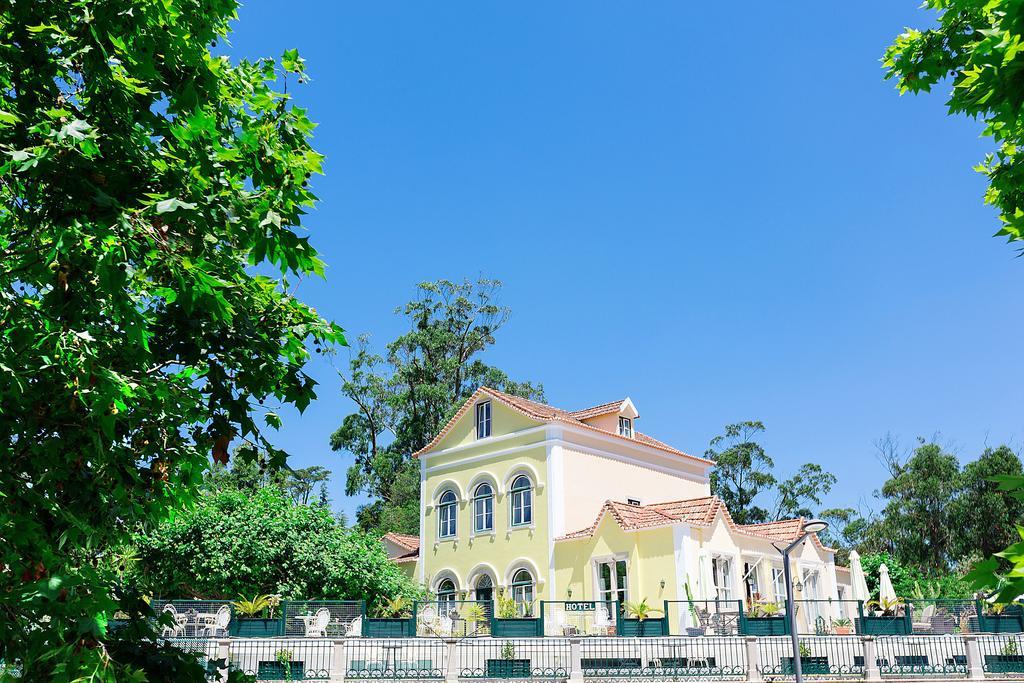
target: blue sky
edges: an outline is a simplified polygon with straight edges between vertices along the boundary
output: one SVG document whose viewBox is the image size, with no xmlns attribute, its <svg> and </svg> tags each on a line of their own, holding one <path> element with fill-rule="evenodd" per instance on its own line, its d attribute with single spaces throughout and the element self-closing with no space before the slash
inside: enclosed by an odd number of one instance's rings
<svg viewBox="0 0 1024 683">
<path fill-rule="evenodd" d="M 840 477 L 830 504 L 857 504 L 884 481 L 871 442 L 890 430 L 910 442 L 937 432 L 970 460 L 987 444 L 1020 443 L 1022 367 L 1015 357 L 1024 324 L 1015 303 L 1024 263 L 998 238 L 995 213 L 981 202 L 985 179 L 971 170 L 989 148 L 977 122 L 946 117 L 943 93 L 902 99 L 883 77 L 878 59 L 892 35 L 929 19 L 916 0 L 729 5 L 674 2 L 251 2 L 240 10 L 230 54 L 257 58 L 298 46 L 313 81 L 292 91 L 319 124 L 314 146 L 327 156 L 326 175 L 314 183 L 321 202 L 305 224 L 329 266 L 327 281 L 303 283 L 301 294 L 354 335 L 368 331 L 381 345 L 403 330 L 394 308 L 408 299 L 419 280 L 487 276 L 504 280 L 503 301 L 514 313 L 488 360 L 517 378 L 543 382 L 551 404 L 574 409 L 630 395 L 642 414 L 638 428 L 695 454 L 728 422 L 759 418 L 769 427 L 764 442 L 783 476 L 805 461 L 817 461 Z M 277 441 L 293 453 L 293 466 L 323 465 L 336 472 L 331 491 L 336 507 L 351 514 L 360 501 L 343 497 L 344 456 L 330 451 L 327 438 L 349 409 L 330 366 L 315 364 L 321 398 L 300 417 L 290 415 Z"/>
</svg>

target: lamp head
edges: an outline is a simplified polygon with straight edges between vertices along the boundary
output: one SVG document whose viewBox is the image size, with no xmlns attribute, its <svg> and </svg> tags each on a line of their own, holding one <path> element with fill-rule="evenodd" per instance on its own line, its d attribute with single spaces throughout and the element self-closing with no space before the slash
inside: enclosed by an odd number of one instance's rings
<svg viewBox="0 0 1024 683">
<path fill-rule="evenodd" d="M 803 524 L 802 531 L 808 534 L 815 533 L 819 533 L 827 529 L 829 525 L 828 523 L 820 519 L 812 519 L 807 521 Z"/>
</svg>

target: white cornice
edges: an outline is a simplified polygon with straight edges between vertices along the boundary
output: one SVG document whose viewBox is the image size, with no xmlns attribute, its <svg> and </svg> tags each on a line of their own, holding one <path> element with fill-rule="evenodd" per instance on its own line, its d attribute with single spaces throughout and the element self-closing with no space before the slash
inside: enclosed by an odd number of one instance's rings
<svg viewBox="0 0 1024 683">
<path fill-rule="evenodd" d="M 428 460 L 439 456 L 450 455 L 465 451 L 488 446 L 512 439 L 528 435 L 533 433 L 542 432 L 546 429 L 547 425 L 541 424 L 503 435 L 488 437 L 484 439 L 475 440 L 471 443 L 455 446 L 445 449 L 433 451 L 427 453 L 420 456 L 420 460 Z"/>
</svg>

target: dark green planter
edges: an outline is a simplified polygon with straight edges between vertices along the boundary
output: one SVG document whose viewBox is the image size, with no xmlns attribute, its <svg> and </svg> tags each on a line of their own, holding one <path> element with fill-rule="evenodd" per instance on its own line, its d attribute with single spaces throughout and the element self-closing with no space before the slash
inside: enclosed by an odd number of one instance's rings
<svg viewBox="0 0 1024 683">
<path fill-rule="evenodd" d="M 641 620 L 636 618 L 631 618 L 621 617 L 619 621 L 619 631 L 618 635 L 625 637 L 657 637 L 667 635 L 666 620 L 663 618 Z"/>
<path fill-rule="evenodd" d="M 283 681 L 287 680 L 296 681 L 300 681 L 305 679 L 304 670 L 304 662 L 298 661 L 293 661 L 286 663 L 275 661 L 258 661 L 257 679 L 262 681 L 267 680 Z"/>
<path fill-rule="evenodd" d="M 281 619 L 232 617 L 228 629 L 229 635 L 236 637 L 277 637 L 283 635 L 282 623 Z"/>
<path fill-rule="evenodd" d="M 987 633 L 1019 633 L 1024 632 L 1024 617 L 1020 614 L 1004 614 L 997 615 L 981 615 L 979 621 L 980 631 Z"/>
<path fill-rule="evenodd" d="M 538 637 L 542 636 L 542 626 L 540 618 L 517 618 L 513 619 L 495 618 L 491 622 L 491 635 L 494 637 Z"/>
<path fill-rule="evenodd" d="M 858 619 L 859 625 L 857 632 L 864 635 L 908 635 L 912 634 L 912 622 L 909 615 L 895 617 L 873 616 L 865 616 Z"/>
<path fill-rule="evenodd" d="M 801 656 L 800 659 L 802 674 L 816 674 L 818 675 L 830 673 L 828 658 L 823 656 Z M 794 659 L 791 657 L 784 657 L 780 659 L 784 675 L 791 675 L 795 673 L 794 668 Z"/>
<path fill-rule="evenodd" d="M 413 637 L 415 634 L 415 622 L 413 618 L 367 618 L 363 620 L 363 636 L 367 637 L 388 638 L 394 638 Z"/>
<path fill-rule="evenodd" d="M 785 635 L 789 634 L 789 621 L 787 617 L 783 616 L 771 616 L 769 617 L 743 617 L 740 623 L 741 629 L 741 633 L 745 635 L 764 636 L 772 636 Z"/>
<path fill-rule="evenodd" d="M 532 675 L 531 660 L 527 659 L 486 659 L 486 674 L 488 678 L 527 678 Z"/>
<path fill-rule="evenodd" d="M 986 670 L 991 673 L 1024 673 L 1024 655 L 985 655 L 984 657 Z"/>
</svg>

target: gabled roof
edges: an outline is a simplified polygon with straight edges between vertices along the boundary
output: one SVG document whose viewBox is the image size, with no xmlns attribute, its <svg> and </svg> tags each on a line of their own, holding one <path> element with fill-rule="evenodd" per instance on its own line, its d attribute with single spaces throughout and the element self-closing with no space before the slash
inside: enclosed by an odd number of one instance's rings
<svg viewBox="0 0 1024 683">
<path fill-rule="evenodd" d="M 589 418 L 601 413 L 591 413 L 598 409 L 604 410 L 608 405 L 620 406 L 628 399 L 575 412 L 571 412 L 534 401 L 504 393 L 488 387 L 481 387 L 466 401 L 433 440 L 413 455 L 417 457 L 428 452 L 437 446 L 474 404 L 485 398 L 497 400 L 511 409 L 532 419 L 543 422 L 555 422 L 585 429 L 631 443 L 636 443 L 675 455 L 712 465 L 713 461 L 683 452 L 645 434 L 634 431 L 634 438 L 623 436 L 613 431 L 605 430 L 585 422 L 576 414 L 587 414 Z"/>
<path fill-rule="evenodd" d="M 390 532 L 382 536 L 382 540 L 386 540 L 408 551 L 409 552 L 390 558 L 393 562 L 398 563 L 414 562 L 418 559 L 419 555 L 420 540 L 418 536 L 409 535 Z"/>
<path fill-rule="evenodd" d="M 683 523 L 706 528 L 711 527 L 720 514 L 732 532 L 769 541 L 791 542 L 799 536 L 804 523 L 804 517 L 758 524 L 737 525 L 722 500 L 716 496 L 698 498 L 651 504 L 639 506 L 615 501 L 606 501 L 592 524 L 588 527 L 559 537 L 554 541 L 561 541 L 592 537 L 606 514 L 612 516 L 624 531 L 637 531 Z M 829 552 L 835 551 L 822 545 L 815 533 L 810 537 L 819 549 Z"/>
<path fill-rule="evenodd" d="M 614 412 L 618 412 L 627 399 L 620 400 L 602 404 L 588 408 L 571 412 L 570 416 L 578 420 L 584 420 Z"/>
</svg>

